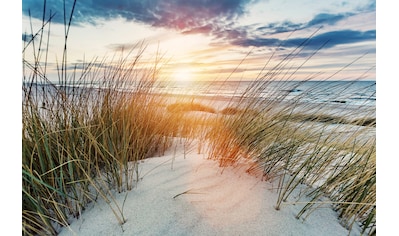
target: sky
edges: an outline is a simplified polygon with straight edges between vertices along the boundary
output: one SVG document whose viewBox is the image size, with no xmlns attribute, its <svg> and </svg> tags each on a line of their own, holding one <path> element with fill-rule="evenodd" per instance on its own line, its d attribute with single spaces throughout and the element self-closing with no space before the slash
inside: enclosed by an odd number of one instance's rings
<svg viewBox="0 0 399 236">
<path fill-rule="evenodd" d="M 96 1 L 78 1 L 74 7 L 71 27 L 68 36 L 68 63 L 71 67 L 92 61 L 95 67 L 105 67 L 128 54 L 129 50 L 134 47 L 133 57 L 144 48 L 140 62 L 147 65 L 161 65 L 160 79 L 179 80 L 249 80 L 257 78 L 262 68 L 270 69 L 286 58 L 290 58 L 290 64 L 285 68 L 300 68 L 292 79 L 307 79 L 315 75 L 317 79 L 351 80 L 356 79 L 375 80 L 376 52 L 376 0 L 331 0 L 321 1 L 299 0 L 292 1 L 270 0 L 222 0 L 218 1 L 206 0 L 116 0 L 112 1 L 98 0 Z M 62 0 L 46 0 L 45 19 L 51 18 L 51 24 L 47 24 L 42 40 L 42 52 L 41 63 L 47 58 L 47 73 L 49 77 L 57 78 L 56 67 L 61 62 L 64 42 L 64 6 Z M 22 42 L 24 47 L 40 29 L 43 16 L 43 0 L 22 0 Z M 67 22 L 73 5 L 71 0 L 66 0 Z M 32 53 L 27 49 L 24 58 L 33 62 Z M 37 50 L 41 36 L 39 33 L 34 39 Z M 47 41 L 48 27 L 50 27 L 50 37 Z M 28 48 L 33 49 L 31 41 Z M 343 72 L 335 73 L 344 68 Z"/>
</svg>

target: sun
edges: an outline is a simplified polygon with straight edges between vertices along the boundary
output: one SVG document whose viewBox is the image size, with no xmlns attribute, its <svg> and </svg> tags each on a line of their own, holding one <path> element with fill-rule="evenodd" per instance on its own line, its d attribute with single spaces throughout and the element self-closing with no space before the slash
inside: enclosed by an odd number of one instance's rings
<svg viewBox="0 0 399 236">
<path fill-rule="evenodd" d="M 180 82 L 186 82 L 193 81 L 194 77 L 194 74 L 192 69 L 188 68 L 179 68 L 175 70 L 172 77 L 175 81 Z"/>
</svg>

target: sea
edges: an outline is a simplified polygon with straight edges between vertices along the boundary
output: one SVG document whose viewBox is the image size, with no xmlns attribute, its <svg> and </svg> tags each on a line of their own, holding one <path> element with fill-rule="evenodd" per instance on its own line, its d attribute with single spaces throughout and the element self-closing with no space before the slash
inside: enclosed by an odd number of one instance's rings
<svg viewBox="0 0 399 236">
<path fill-rule="evenodd" d="M 272 99 L 277 95 L 285 94 L 281 100 L 288 101 L 300 98 L 301 102 L 324 104 L 344 104 L 346 105 L 376 107 L 376 81 L 272 81 L 268 82 L 262 81 L 199 81 L 191 82 L 185 81 L 183 82 L 161 82 L 158 86 L 158 90 L 164 92 L 172 94 L 195 95 L 213 97 L 217 96 L 227 98 L 235 97 L 256 96 L 265 99 Z"/>
<path fill-rule="evenodd" d="M 197 96 L 203 98 L 218 98 L 226 101 L 234 98 L 239 99 L 250 97 L 265 100 L 272 100 L 278 98 L 279 102 L 298 102 L 306 107 L 307 112 L 314 112 L 306 105 L 311 105 L 318 110 L 323 107 L 327 113 L 342 116 L 348 116 L 359 117 L 366 116 L 375 119 L 376 101 L 376 81 L 172 81 L 158 81 L 155 83 L 149 83 L 150 88 L 147 91 L 164 94 Z M 47 84 L 37 84 L 32 91 L 41 97 L 40 93 L 47 91 L 47 94 L 54 92 L 55 88 L 62 88 L 67 94 L 74 93 L 87 93 L 91 91 L 108 88 L 95 83 L 85 84 L 75 84 L 54 84 L 50 86 Z M 125 84 L 119 90 L 124 92 L 137 91 L 137 84 L 133 83 L 129 84 Z M 23 83 L 25 88 L 29 86 L 27 83 Z M 139 86 L 144 86 L 140 82 Z"/>
</svg>

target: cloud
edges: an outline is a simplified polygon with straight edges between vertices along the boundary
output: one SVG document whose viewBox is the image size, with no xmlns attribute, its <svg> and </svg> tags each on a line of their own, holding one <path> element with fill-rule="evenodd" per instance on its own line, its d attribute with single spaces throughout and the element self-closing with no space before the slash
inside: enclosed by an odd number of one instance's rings
<svg viewBox="0 0 399 236">
<path fill-rule="evenodd" d="M 336 45 L 353 43 L 374 40 L 375 42 L 376 36 L 376 30 L 363 31 L 345 30 L 339 31 L 333 31 L 320 34 L 317 35 L 308 39 L 306 38 L 292 38 L 283 40 L 276 38 L 260 38 L 244 39 L 232 41 L 233 44 L 246 47 L 251 46 L 260 47 L 264 46 L 271 47 L 275 47 L 279 46 L 286 47 L 297 47 L 301 45 L 306 41 L 305 47 L 309 49 L 316 49 L 325 44 L 324 48 L 328 48 L 336 46 Z"/>
<path fill-rule="evenodd" d="M 261 26 L 257 25 L 241 26 L 237 25 L 238 18 L 245 14 L 247 6 L 258 0 L 190 0 L 116 0 L 112 1 L 106 0 L 86 0 L 84 1 L 77 1 L 73 17 L 74 24 L 80 24 L 84 23 L 95 24 L 98 19 L 108 19 L 120 17 L 128 21 L 140 22 L 154 26 L 175 30 L 183 34 L 200 34 L 212 36 L 216 39 L 235 45 L 260 47 L 267 46 L 275 47 L 281 45 L 288 47 L 296 47 L 306 39 L 304 38 L 297 38 L 282 40 L 273 35 L 275 34 L 315 28 L 319 26 L 333 25 L 338 22 L 365 11 L 375 11 L 375 0 L 371 0 L 361 9 L 357 9 L 353 12 L 335 13 L 336 14 L 322 12 L 317 14 L 310 20 L 306 22 L 295 22 L 287 21 L 267 23 Z M 367 31 L 344 30 L 329 32 L 315 36 L 309 42 L 307 46 L 313 49 L 328 41 L 327 47 L 332 47 L 336 45 L 357 42 L 364 40 L 375 40 L 375 31 Z M 56 14 L 52 21 L 58 23 L 63 23 L 64 0 L 47 0 L 46 11 L 46 16 L 50 17 L 50 11 Z M 29 10 L 32 17 L 42 19 L 43 5 L 41 0 L 22 0 L 23 13 L 27 15 Z M 71 12 L 73 0 L 66 0 L 65 12 Z"/>
<path fill-rule="evenodd" d="M 296 30 L 300 30 L 316 26 L 333 25 L 342 20 L 354 15 L 354 13 L 344 13 L 334 14 L 324 13 L 320 13 L 315 16 L 310 21 L 301 23 L 296 23 L 288 21 L 270 23 L 266 25 L 256 28 L 256 30 L 261 32 L 265 35 L 268 34 L 268 35 L 280 33 L 290 32 Z"/>
<path fill-rule="evenodd" d="M 107 49 L 108 48 L 114 51 L 121 52 L 125 51 L 129 51 L 137 46 L 137 44 L 129 43 L 125 43 L 127 44 L 111 44 L 107 45 Z"/>
<path fill-rule="evenodd" d="M 245 12 L 245 6 L 254 0 L 220 0 L 216 1 L 210 0 L 194 0 L 190 1 L 184 0 L 172 0 L 168 1 L 160 0 L 116 0 L 112 1 L 107 0 L 77 1 L 74 14 L 74 23 L 77 24 L 86 22 L 94 24 L 96 19 L 108 19 L 116 17 L 121 17 L 127 20 L 137 21 L 160 27 L 172 28 L 180 30 L 187 30 L 197 28 L 204 26 L 209 22 L 216 19 L 225 19 L 232 20 L 241 15 Z M 42 0 L 23 0 L 22 4 L 23 14 L 28 14 L 29 9 L 33 18 L 42 19 L 43 13 L 43 7 Z M 63 0 L 47 0 L 46 9 L 46 15 L 49 15 L 49 10 L 56 14 L 52 22 L 64 23 L 63 13 L 64 11 Z M 73 0 L 66 0 L 66 12 L 71 12 Z"/>
<path fill-rule="evenodd" d="M 369 2 L 365 5 L 358 8 L 359 11 L 367 11 L 365 12 L 375 11 L 376 9 L 376 0 L 369 0 Z"/>
<path fill-rule="evenodd" d="M 211 34 L 214 30 L 214 25 L 212 24 L 207 24 L 202 26 L 196 27 L 182 31 L 183 34 L 203 34 L 207 35 Z"/>
<path fill-rule="evenodd" d="M 193 1 L 178 0 L 174 1 L 161 1 L 157 7 L 152 11 L 155 18 L 152 24 L 155 26 L 160 26 L 168 28 L 174 28 L 178 30 L 184 30 L 202 27 L 210 24 L 208 22 L 214 22 L 219 19 L 225 19 L 230 21 L 243 14 L 244 12 L 244 8 L 248 1 L 238 0 L 227 1 L 229 0 L 213 1 L 206 0 L 200 1 L 201 0 Z"/>
<path fill-rule="evenodd" d="M 316 29 L 316 27 L 320 27 L 325 28 L 326 25 L 334 25 L 343 20 L 361 13 L 357 12 L 347 12 L 345 13 L 339 13 L 335 14 L 325 13 L 320 13 L 316 15 L 310 20 L 308 22 L 296 23 L 288 21 L 270 23 L 262 26 L 257 26 L 254 31 L 258 34 L 248 34 L 248 37 L 234 38 L 232 37 L 230 42 L 231 44 L 246 47 L 252 46 L 253 47 L 279 47 L 283 48 L 288 47 L 297 47 L 301 45 L 306 41 L 306 49 L 316 49 L 325 44 L 323 48 L 330 48 L 342 44 L 348 44 L 365 41 L 376 41 L 376 31 L 374 30 L 365 31 L 347 30 L 332 31 L 316 35 L 309 39 L 299 37 L 295 38 L 291 38 L 284 40 L 274 35 L 281 33 L 289 32 L 312 29 Z M 366 5 L 367 11 L 375 11 L 375 4 Z M 245 32 L 252 32 L 249 27 Z"/>
<path fill-rule="evenodd" d="M 347 44 L 373 40 L 374 42 L 376 38 L 376 30 L 362 31 L 344 30 L 339 31 L 334 31 L 328 32 L 312 37 L 306 46 L 315 48 L 320 46 L 324 43 L 328 41 L 325 47 L 331 47 L 342 44 Z M 287 42 L 292 43 L 296 44 L 303 39 L 294 40 Z"/>
<path fill-rule="evenodd" d="M 22 40 L 26 42 L 30 42 L 32 40 L 33 36 L 32 34 L 23 33 L 22 36 Z"/>
<path fill-rule="evenodd" d="M 112 1 L 106 0 L 97 0 L 95 1 L 77 1 L 74 11 L 73 18 L 73 23 L 78 25 L 83 23 L 96 24 L 97 20 L 102 19 L 108 19 L 120 17 L 128 21 L 132 21 L 141 22 L 156 27 L 161 27 L 175 30 L 184 34 L 197 34 L 210 35 L 216 38 L 228 40 L 247 37 L 247 28 L 234 26 L 233 22 L 239 17 L 244 14 L 247 6 L 256 0 L 193 0 L 189 1 L 185 0 L 116 0 Z M 46 17 L 50 16 L 50 11 L 55 15 L 52 22 L 63 24 L 64 22 L 63 12 L 64 12 L 63 0 L 47 0 L 46 9 Z M 30 11 L 31 16 L 38 19 L 42 19 L 44 7 L 41 0 L 23 0 L 23 13 L 26 14 Z M 66 12 L 70 12 L 73 5 L 73 0 L 66 0 Z"/>
<path fill-rule="evenodd" d="M 354 15 L 350 13 L 332 14 L 325 13 L 321 13 L 317 15 L 314 18 L 306 24 L 306 27 L 309 27 L 317 25 L 323 25 L 327 24 L 329 25 L 333 25 L 339 21 L 344 19 L 348 17 Z"/>
<path fill-rule="evenodd" d="M 268 24 L 257 28 L 256 30 L 261 32 L 264 34 L 274 34 L 278 33 L 291 32 L 291 31 L 300 29 L 304 28 L 304 24 L 298 23 L 294 23 L 289 21 L 286 21 L 282 22 L 278 22 L 270 23 Z"/>
</svg>

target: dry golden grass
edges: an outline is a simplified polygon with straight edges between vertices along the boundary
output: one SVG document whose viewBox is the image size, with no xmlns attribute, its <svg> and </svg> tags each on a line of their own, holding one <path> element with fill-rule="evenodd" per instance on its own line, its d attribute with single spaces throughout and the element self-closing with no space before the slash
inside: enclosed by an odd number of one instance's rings
<svg viewBox="0 0 399 236">
<path fill-rule="evenodd" d="M 208 136 L 211 147 L 210 154 L 212 158 L 219 160 L 221 166 L 231 165 L 244 159 L 250 158 L 254 161 L 254 165 L 248 169 L 249 174 L 262 172 L 265 178 L 278 182 L 277 192 L 279 196 L 276 205 L 276 210 L 287 204 L 304 204 L 303 209 L 298 213 L 297 218 L 306 219 L 307 215 L 321 206 L 330 205 L 338 212 L 343 224 L 350 229 L 356 221 L 360 221 L 364 234 L 374 234 L 376 227 L 376 161 L 375 118 L 370 116 L 373 108 L 362 106 L 340 116 L 323 113 L 316 105 L 310 106 L 300 106 L 300 97 L 296 102 L 283 102 L 284 95 L 277 94 L 264 101 L 257 99 L 255 93 L 253 102 L 246 99 L 241 102 L 249 112 L 235 112 L 228 116 L 224 115 L 219 117 L 219 124 L 213 127 Z M 301 199 L 303 197 L 310 199 L 305 202 L 298 201 L 288 202 L 290 198 Z M 297 196 L 296 189 L 302 189 L 301 196 Z M 326 196 L 329 200 L 322 199 Z"/>
</svg>

